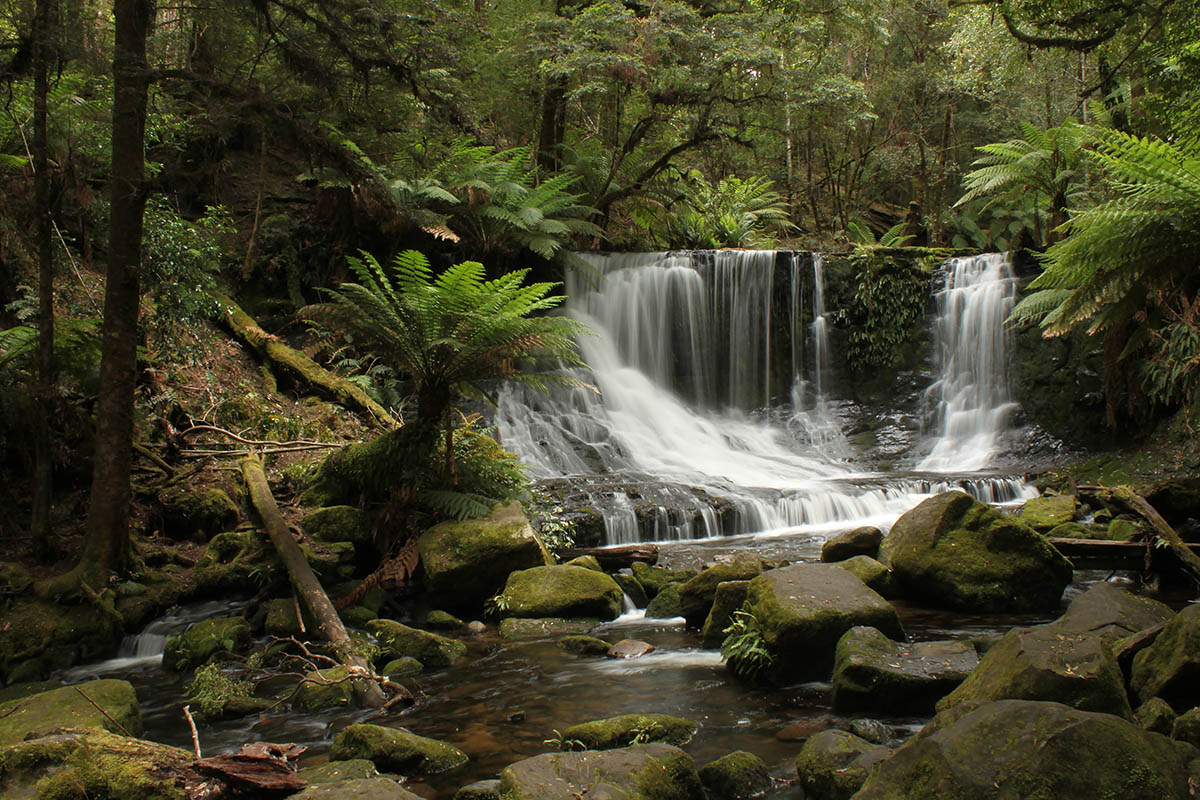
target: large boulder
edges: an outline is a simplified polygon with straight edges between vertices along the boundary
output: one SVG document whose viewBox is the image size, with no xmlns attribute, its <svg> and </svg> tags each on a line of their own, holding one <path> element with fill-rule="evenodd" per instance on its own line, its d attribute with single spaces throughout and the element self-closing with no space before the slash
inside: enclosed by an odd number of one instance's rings
<svg viewBox="0 0 1200 800">
<path fill-rule="evenodd" d="M 749 585 L 749 580 L 723 582 L 717 586 L 712 606 L 701 630 L 702 648 L 719 648 L 726 637 L 725 631 L 733 620 L 734 613 L 742 607 L 745 601 Z"/>
<path fill-rule="evenodd" d="M 619 586 L 609 575 L 581 567 L 561 565 L 557 566 L 541 566 L 514 572 L 510 575 L 501 596 L 504 615 L 508 617 L 533 618 L 552 617 L 566 618 L 575 617 L 597 618 L 610 621 L 620 615 L 623 594 Z"/>
<path fill-rule="evenodd" d="M 372 540 L 371 532 L 366 513 L 357 507 L 344 505 L 319 508 L 309 513 L 300 519 L 300 527 L 313 538 L 326 543 L 348 542 L 358 545 L 370 544 Z"/>
<path fill-rule="evenodd" d="M 268 585 L 283 574 L 283 568 L 277 556 L 262 534 L 252 530 L 219 533 L 210 540 L 205 551 L 197 561 L 193 573 L 197 594 L 201 596 L 224 597 L 246 591 L 247 587 L 258 585 Z"/>
<path fill-rule="evenodd" d="M 175 671 L 194 669 L 204 664 L 217 653 L 234 651 L 249 644 L 251 632 L 249 624 L 242 616 L 204 620 L 198 622 L 182 633 L 169 638 L 164 649 L 162 664 L 165 669 Z"/>
<path fill-rule="evenodd" d="M 141 734 L 142 726 L 139 706 L 134 688 L 127 681 L 107 679 L 53 689 L 0 704 L 0 748 L 50 733 L 61 728 L 97 728 L 127 735 Z"/>
<path fill-rule="evenodd" d="M 1112 715 L 1080 711 L 1057 703 L 1005 700 L 940 715 L 873 772 L 854 800 L 1010 800 L 1108 798 L 1124 800 L 1185 800 L 1190 797 L 1187 755 L 1166 737 L 1143 731 L 1132 723 Z"/>
<path fill-rule="evenodd" d="M 850 573 L 834 564 L 798 564 L 768 571 L 751 581 L 748 587 L 745 607 L 761 635 L 762 645 L 772 658 L 771 677 L 784 681 L 828 678 L 832 666 L 837 642 L 846 631 L 855 626 L 871 626 L 895 638 L 904 638 L 903 630 L 894 608 Z"/>
<path fill-rule="evenodd" d="M 1200 705 L 1200 605 L 1192 604 L 1176 614 L 1152 643 L 1133 658 L 1130 685 L 1138 700 L 1143 702 L 1157 695 L 1167 701 L 1178 712 Z"/>
<path fill-rule="evenodd" d="M 1072 633 L 1054 624 L 1012 629 L 984 655 L 978 666 L 962 684 L 938 704 L 939 711 L 969 701 L 986 702 L 1006 699 L 1052 701 L 1085 711 L 1107 712 L 1132 720 L 1132 711 L 1125 691 L 1124 678 L 1109 647 L 1101 637 L 1088 634 Z"/>
<path fill-rule="evenodd" d="M 820 556 L 822 562 L 833 563 L 838 562 L 861 555 L 876 558 L 884 535 L 879 528 L 872 526 L 863 526 L 836 535 L 825 541 L 822 546 Z"/>
<path fill-rule="evenodd" d="M 880 763 L 892 755 L 893 751 L 885 746 L 877 745 L 848 732 L 836 729 L 827 729 L 814 735 L 807 740 L 796 759 L 796 768 L 807 800 L 847 800 L 856 793 Z"/>
<path fill-rule="evenodd" d="M 199 489 L 177 485 L 161 491 L 158 498 L 162 512 L 163 530 L 168 536 L 178 539 L 197 537 L 205 541 L 220 532 L 235 528 L 240 515 L 238 507 L 224 490 L 214 487 Z"/>
<path fill-rule="evenodd" d="M 1008 611 L 1029 612 L 1056 608 L 1072 575 L 1072 564 L 1031 528 L 958 490 L 931 497 L 901 516 L 890 530 L 882 548 L 899 583 L 907 593 L 937 606 L 976 612 Z"/>
<path fill-rule="evenodd" d="M 520 505 L 514 502 L 497 506 L 487 518 L 444 522 L 428 530 L 420 537 L 419 547 L 428 590 L 442 603 L 458 610 L 478 610 L 486 599 L 494 595 L 513 571 L 553 564 L 552 559 L 531 526 Z"/>
<path fill-rule="evenodd" d="M 690 626 L 697 627 L 701 626 L 712 608 L 718 585 L 725 582 L 749 580 L 763 573 L 763 562 L 759 557 L 743 553 L 737 555 L 730 563 L 717 564 L 704 570 L 678 588 L 682 613 Z"/>
<path fill-rule="evenodd" d="M 61 604 L 33 597 L 26 582 L 24 589 L 14 589 L 14 594 L 7 598 L 0 630 L 0 684 L 13 684 L 41 680 L 53 671 L 81 662 L 96 660 L 115 653 L 123 633 L 120 619 L 99 604 Z M 18 579 L 18 587 L 24 579 Z"/>
<path fill-rule="evenodd" d="M 382 650 L 382 658 L 391 659 L 410 657 L 417 659 L 423 666 L 436 668 L 450 666 L 462 658 L 466 651 L 466 645 L 458 640 L 413 628 L 392 620 L 384 619 L 375 619 L 366 623 L 366 630 L 375 635 Z"/>
<path fill-rule="evenodd" d="M 355 724 L 349 726 L 335 737 L 330 753 L 330 761 L 361 759 L 370 760 L 381 771 L 417 775 L 438 774 L 463 765 L 468 761 L 467 755 L 453 746 L 435 739 L 419 736 L 403 728 L 391 728 L 368 724 Z"/>
<path fill-rule="evenodd" d="M 704 790 L 690 756 L 672 745 L 648 744 L 612 750 L 550 753 L 519 761 L 505 768 L 501 774 L 501 796 L 508 800 L 577 800 L 582 797 L 607 798 L 611 800 L 693 800 L 704 797 Z"/>
<path fill-rule="evenodd" d="M 311 786 L 296 794 L 290 795 L 291 800 L 345 800 L 350 797 L 356 800 L 422 800 L 420 796 L 405 789 L 393 779 L 384 777 L 374 777 L 345 780 L 340 782 L 324 783 Z"/>
<path fill-rule="evenodd" d="M 832 680 L 834 707 L 840 711 L 869 710 L 886 713 L 931 713 L 937 701 L 961 684 L 979 663 L 978 654 L 968 641 L 933 641 L 910 644 L 898 643 L 874 628 L 855 627 L 845 633 L 837 644 Z"/>
<path fill-rule="evenodd" d="M 587 750 L 605 750 L 625 747 L 635 743 L 649 743 L 654 742 L 682 746 L 690 741 L 698 729 L 697 723 L 687 719 L 661 714 L 632 714 L 582 723 L 568 728 L 562 734 L 564 742 L 579 743 Z"/>
</svg>

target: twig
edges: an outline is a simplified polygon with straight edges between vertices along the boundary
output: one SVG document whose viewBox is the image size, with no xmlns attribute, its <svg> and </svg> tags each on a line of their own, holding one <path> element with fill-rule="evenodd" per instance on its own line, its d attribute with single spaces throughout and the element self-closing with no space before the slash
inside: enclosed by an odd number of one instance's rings
<svg viewBox="0 0 1200 800">
<path fill-rule="evenodd" d="M 190 728 L 194 751 L 197 761 L 203 758 L 199 741 L 197 728 L 190 712 L 190 705 L 185 705 L 182 710 Z"/>
<path fill-rule="evenodd" d="M 312 443 L 287 447 L 267 447 L 256 450 L 260 454 L 273 454 L 342 448 L 343 444 L 326 444 Z M 245 456 L 245 450 L 235 449 L 228 450 L 181 450 L 178 455 L 187 458 Z"/>
<path fill-rule="evenodd" d="M 269 440 L 254 440 L 245 438 L 229 430 L 212 425 L 195 425 L 180 432 L 179 436 L 185 436 L 194 432 L 209 431 L 229 437 L 241 443 L 256 446 L 273 446 L 280 447 L 285 446 L 302 445 L 341 446 L 341 444 L 332 445 L 328 443 L 319 442 L 308 440 L 295 440 L 290 442 Z"/>
<path fill-rule="evenodd" d="M 295 592 L 293 590 L 292 597 L 294 610 L 297 620 L 299 629 L 302 634 L 307 632 L 303 619 L 303 614 L 300 607 L 299 600 Z"/>
<path fill-rule="evenodd" d="M 143 444 L 134 441 L 133 449 L 153 462 L 158 467 L 162 469 L 168 477 L 174 475 L 175 471 L 167 462 Z"/>
<path fill-rule="evenodd" d="M 115 725 L 127 736 L 131 738 L 136 738 L 132 733 L 100 706 L 78 687 L 75 687 L 75 691 L 101 713 L 111 722 Z"/>
</svg>

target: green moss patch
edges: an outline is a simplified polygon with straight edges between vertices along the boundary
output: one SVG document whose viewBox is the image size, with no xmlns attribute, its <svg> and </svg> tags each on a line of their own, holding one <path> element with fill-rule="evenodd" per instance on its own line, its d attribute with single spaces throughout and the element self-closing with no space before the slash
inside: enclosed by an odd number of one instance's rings
<svg viewBox="0 0 1200 800">
<path fill-rule="evenodd" d="M 453 746 L 437 740 L 416 735 L 403 728 L 391 728 L 366 724 L 356 724 L 348 727 L 335 738 L 330 754 L 331 761 L 342 761 L 350 759 L 364 759 L 373 762 L 380 770 L 398 772 L 404 774 L 424 775 L 442 773 L 462 765 L 468 761 L 467 755 Z"/>
</svg>

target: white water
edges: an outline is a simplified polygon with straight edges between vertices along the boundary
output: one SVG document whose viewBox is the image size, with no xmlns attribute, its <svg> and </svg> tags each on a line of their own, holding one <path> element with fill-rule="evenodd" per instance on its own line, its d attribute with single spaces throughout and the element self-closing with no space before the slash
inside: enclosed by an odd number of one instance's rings
<svg viewBox="0 0 1200 800">
<path fill-rule="evenodd" d="M 606 544 L 702 538 L 865 521 L 884 526 L 933 492 L 960 487 L 988 501 L 1012 501 L 1024 493 L 1022 482 L 1003 477 L 963 481 L 892 477 L 856 471 L 848 461 L 849 448 L 831 413 L 827 396 L 830 353 L 821 259 L 813 258 L 813 320 L 801 321 L 802 268 L 795 253 L 722 251 L 690 254 L 583 254 L 595 271 L 594 284 L 575 274 L 568 276 L 568 312 L 588 325 L 597 335 L 581 339 L 580 349 L 592 372 L 579 375 L 597 390 L 579 388 L 545 397 L 510 386 L 501 391 L 497 420 L 502 441 L 526 463 L 533 478 L 571 477 L 588 505 L 603 511 Z M 772 297 L 789 297 L 787 325 L 772 320 Z M 811 400 L 805 398 L 805 386 L 815 387 Z"/>
<path fill-rule="evenodd" d="M 1005 321 L 1015 302 L 1016 280 L 1008 254 L 985 254 L 980 256 L 952 259 L 946 267 L 946 285 L 937 295 L 938 316 L 936 334 L 941 376 L 927 394 L 936 401 L 939 432 L 934 448 L 919 464 L 919 469 L 940 472 L 969 472 L 986 468 L 996 453 L 999 439 L 1015 406 L 1010 400 L 1007 387 Z"/>
</svg>

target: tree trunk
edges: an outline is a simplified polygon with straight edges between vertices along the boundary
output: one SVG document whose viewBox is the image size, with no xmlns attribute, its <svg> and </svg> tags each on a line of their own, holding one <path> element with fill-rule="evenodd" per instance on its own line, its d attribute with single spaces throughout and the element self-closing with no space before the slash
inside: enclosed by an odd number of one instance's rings
<svg viewBox="0 0 1200 800">
<path fill-rule="evenodd" d="M 561 165 L 561 153 L 562 139 L 565 129 L 566 103 L 566 80 L 557 78 L 548 80 L 543 93 L 541 120 L 536 158 L 537 167 L 547 173 L 557 172 Z"/>
<path fill-rule="evenodd" d="M 148 75 L 146 41 L 155 8 L 154 0 L 114 0 L 115 31 L 110 242 L 106 286 L 94 464 L 85 543 L 79 566 L 79 577 L 94 589 L 101 589 L 112 572 L 123 573 L 129 562 L 129 528 L 130 482 L 138 329 L 140 253 L 146 192 L 144 177 L 144 139 Z"/>
<path fill-rule="evenodd" d="M 49 66 L 56 48 L 52 43 L 52 22 L 56 16 L 56 0 L 38 0 L 34 25 L 34 122 L 33 161 L 39 259 L 37 382 L 37 400 L 34 420 L 35 458 L 32 492 L 31 534 L 33 554 L 40 561 L 48 560 L 51 550 L 50 516 L 53 482 L 49 412 L 54 390 L 54 305 L 51 179 L 49 165 L 47 127 L 47 106 Z"/>
<path fill-rule="evenodd" d="M 295 592 L 316 621 L 319 632 L 332 646 L 339 660 L 353 671 L 362 674 L 363 678 L 352 681 L 355 693 L 361 706 L 376 708 L 385 705 L 386 698 L 378 683 L 371 679 L 373 673 L 364 658 L 357 653 L 333 604 L 319 582 L 303 553 L 280 514 L 266 479 L 261 462 L 254 456 L 248 456 L 240 463 L 252 503 L 260 515 L 271 541 L 286 569 Z"/>
</svg>

